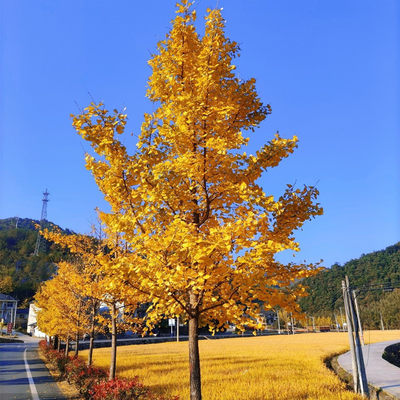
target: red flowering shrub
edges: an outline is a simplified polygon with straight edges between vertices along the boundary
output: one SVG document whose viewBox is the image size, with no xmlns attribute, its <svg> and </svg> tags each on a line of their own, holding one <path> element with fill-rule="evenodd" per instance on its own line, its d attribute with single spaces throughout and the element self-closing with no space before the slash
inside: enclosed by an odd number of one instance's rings
<svg viewBox="0 0 400 400">
<path fill-rule="evenodd" d="M 53 349 L 51 345 L 46 342 L 48 341 L 44 340 L 40 340 L 42 341 L 39 341 L 39 347 L 42 351 L 46 357 L 47 359 L 47 354 L 51 351 L 53 351 Z"/>
<path fill-rule="evenodd" d="M 90 393 L 90 400 L 179 400 L 178 396 L 169 399 L 152 394 L 141 382 L 140 384 L 138 377 L 134 377 L 133 379 L 123 379 L 117 378 L 110 381 L 103 381 L 93 387 Z"/>
<path fill-rule="evenodd" d="M 61 353 L 62 352 L 55 351 L 55 353 L 51 355 L 51 361 L 54 366 L 58 369 L 62 376 L 66 375 L 65 374 L 65 370 L 66 366 L 69 361 L 69 357 L 66 357 L 65 354 Z"/>
<path fill-rule="evenodd" d="M 43 340 L 39 342 L 39 346 L 45 356 L 47 360 L 47 361 L 54 365 L 60 372 L 63 377 L 64 377 L 66 364 L 69 362 L 69 358 L 64 355 L 64 353 L 53 349 L 45 340 Z"/>
<path fill-rule="evenodd" d="M 68 382 L 72 384 L 76 384 L 79 385 L 80 381 L 81 381 L 87 367 L 86 366 L 83 360 L 73 357 L 75 358 L 71 358 L 66 366 L 66 377 Z"/>
<path fill-rule="evenodd" d="M 117 378 L 110 381 L 103 381 L 98 384 L 94 386 L 90 393 L 93 400 L 148 400 L 149 389 L 144 387 L 142 383 L 139 382 L 138 377 L 134 377 L 133 379 L 129 380 L 121 379 Z"/>
<path fill-rule="evenodd" d="M 117 378 L 110 381 L 106 380 L 108 376 L 106 371 L 102 369 L 93 367 L 88 367 L 83 360 L 75 357 L 68 357 L 62 352 L 55 351 L 45 340 L 39 341 L 39 346 L 48 361 L 58 368 L 62 375 L 69 383 L 77 386 L 81 394 L 85 399 L 92 400 L 180 400 L 177 396 L 169 399 L 151 393 L 139 380 L 137 376 L 132 379 L 123 379 Z"/>
<path fill-rule="evenodd" d="M 44 351 L 45 353 L 49 347 L 46 341 L 47 340 L 41 340 L 40 342 L 39 340 L 39 345 L 40 349 Z"/>
<path fill-rule="evenodd" d="M 78 386 L 80 392 L 85 398 L 90 399 L 90 392 L 93 386 L 98 384 L 107 378 L 107 373 L 103 369 L 92 367 L 88 367 L 82 359 L 76 358 L 70 358 L 70 359 L 65 368 L 65 374 L 68 382 L 77 386 Z"/>
</svg>

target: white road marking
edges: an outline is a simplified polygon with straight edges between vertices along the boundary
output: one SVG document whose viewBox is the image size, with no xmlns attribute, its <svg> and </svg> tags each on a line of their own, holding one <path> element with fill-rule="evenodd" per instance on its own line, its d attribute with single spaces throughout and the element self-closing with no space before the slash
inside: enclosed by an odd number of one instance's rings
<svg viewBox="0 0 400 400">
<path fill-rule="evenodd" d="M 37 392 L 36 387 L 34 383 L 27 359 L 26 355 L 27 349 L 28 348 L 25 348 L 24 353 L 24 359 L 26 371 L 28 379 L 31 392 L 32 396 L 32 400 L 40 400 L 40 399 Z"/>
</svg>

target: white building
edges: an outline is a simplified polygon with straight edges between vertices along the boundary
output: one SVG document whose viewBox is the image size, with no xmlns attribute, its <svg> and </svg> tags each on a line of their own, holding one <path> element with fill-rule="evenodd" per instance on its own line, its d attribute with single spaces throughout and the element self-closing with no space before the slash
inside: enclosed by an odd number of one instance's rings
<svg viewBox="0 0 400 400">
<path fill-rule="evenodd" d="M 17 307 L 17 303 L 18 301 L 12 297 L 8 295 L 2 294 L 0 294 L 0 321 L 2 321 L 6 326 L 8 323 L 12 323 L 12 326 L 14 330 L 15 324 Z"/>
<path fill-rule="evenodd" d="M 37 314 L 38 308 L 32 303 L 31 302 L 29 309 L 28 319 L 27 326 L 27 333 L 33 336 L 38 337 L 46 337 L 46 334 L 40 331 L 37 326 Z"/>
</svg>

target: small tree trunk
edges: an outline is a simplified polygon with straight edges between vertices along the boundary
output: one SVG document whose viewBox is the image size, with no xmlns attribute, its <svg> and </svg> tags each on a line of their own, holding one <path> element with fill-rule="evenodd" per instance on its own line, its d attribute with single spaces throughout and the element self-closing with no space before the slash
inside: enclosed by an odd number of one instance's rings
<svg viewBox="0 0 400 400">
<path fill-rule="evenodd" d="M 67 356 L 68 356 L 69 350 L 70 339 L 68 335 L 67 337 L 66 341 L 65 354 Z"/>
<path fill-rule="evenodd" d="M 116 306 L 114 302 L 112 305 L 111 322 L 112 322 L 111 339 L 111 358 L 109 374 L 109 380 L 111 380 L 115 378 L 116 370 L 116 358 L 117 352 L 116 331 L 116 321 L 117 317 L 116 312 Z"/>
<path fill-rule="evenodd" d="M 58 344 L 59 340 L 58 335 L 55 335 L 53 341 L 53 348 L 55 351 L 58 347 Z"/>
<path fill-rule="evenodd" d="M 74 355 L 74 357 L 77 357 L 79 352 L 79 334 L 80 333 L 76 332 L 75 341 L 76 341 L 76 345 Z"/>
<path fill-rule="evenodd" d="M 57 349 L 58 352 L 60 352 L 61 348 L 61 338 L 58 338 Z"/>
<path fill-rule="evenodd" d="M 200 362 L 198 342 L 198 316 L 189 319 L 189 356 L 190 378 L 190 400 L 201 400 L 201 381 Z"/>
<path fill-rule="evenodd" d="M 94 305 L 92 311 L 91 327 L 90 334 L 89 349 L 87 365 L 90 366 L 92 365 L 93 357 L 93 353 L 94 337 L 95 317 L 96 309 L 96 305 Z"/>
</svg>

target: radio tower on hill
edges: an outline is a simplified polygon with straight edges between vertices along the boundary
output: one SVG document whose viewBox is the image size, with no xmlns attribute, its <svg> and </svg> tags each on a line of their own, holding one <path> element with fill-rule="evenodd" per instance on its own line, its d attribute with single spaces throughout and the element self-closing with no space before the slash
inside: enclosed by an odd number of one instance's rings
<svg viewBox="0 0 400 400">
<path fill-rule="evenodd" d="M 41 228 L 43 223 L 43 222 L 47 220 L 47 204 L 49 200 L 48 198 L 49 194 L 47 190 L 47 189 L 43 192 L 43 196 L 42 203 L 43 201 L 40 223 Z M 39 231 L 38 233 L 34 252 L 35 257 L 36 256 L 37 256 L 39 252 L 41 239 L 41 235 Z"/>
</svg>

